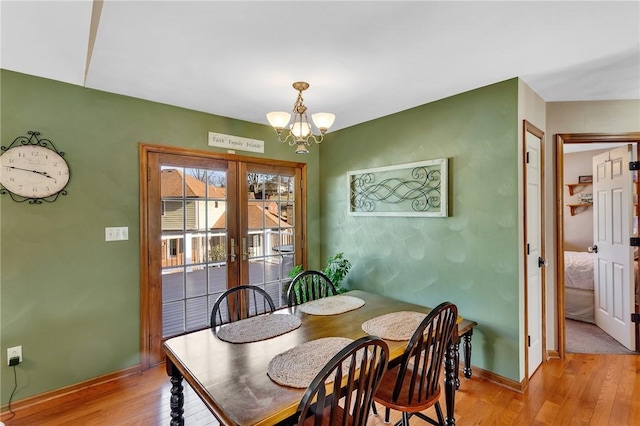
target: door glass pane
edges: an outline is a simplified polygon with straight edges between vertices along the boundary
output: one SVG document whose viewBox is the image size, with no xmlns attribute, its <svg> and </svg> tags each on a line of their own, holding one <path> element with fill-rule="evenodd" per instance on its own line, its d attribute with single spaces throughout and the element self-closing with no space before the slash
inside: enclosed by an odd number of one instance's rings
<svg viewBox="0 0 640 426">
<path fill-rule="evenodd" d="M 226 289 L 227 263 L 226 170 L 219 170 L 163 166 L 161 171 L 162 217 L 162 245 L 163 337 L 169 337 L 187 332 L 204 328 L 208 326 L 210 310 L 218 295 Z"/>
<path fill-rule="evenodd" d="M 277 307 L 286 305 L 286 293 L 287 285 L 290 281 L 288 274 L 293 266 L 293 259 L 295 235 L 294 212 L 294 176 L 273 174 L 247 173 L 247 181 L 249 190 L 248 197 L 248 234 L 247 247 L 249 255 L 249 283 L 263 288 L 271 295 Z"/>
</svg>

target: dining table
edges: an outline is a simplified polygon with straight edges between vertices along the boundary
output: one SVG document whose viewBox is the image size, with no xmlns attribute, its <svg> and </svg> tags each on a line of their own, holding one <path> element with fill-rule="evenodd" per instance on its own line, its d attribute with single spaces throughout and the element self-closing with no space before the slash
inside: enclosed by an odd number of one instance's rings
<svg viewBox="0 0 640 426">
<path fill-rule="evenodd" d="M 292 315 L 300 318 L 297 328 L 274 337 L 247 343 L 232 343 L 217 336 L 221 326 L 197 331 L 167 339 L 162 346 L 166 355 L 166 369 L 171 381 L 170 405 L 172 426 L 184 425 L 184 396 L 183 379 L 187 382 L 222 425 L 273 425 L 292 418 L 295 414 L 305 389 L 286 386 L 276 383 L 267 373 L 268 365 L 274 357 L 299 346 L 318 339 L 339 337 L 355 340 L 368 334 L 361 328 L 364 322 L 390 313 L 408 311 L 429 314 L 431 308 L 360 290 L 353 290 L 342 294 L 362 300 L 365 304 L 346 312 L 330 315 L 317 315 L 304 313 L 304 305 L 282 308 L 268 315 Z M 476 322 L 459 318 L 457 329 L 446 353 L 444 371 L 444 385 L 447 425 L 455 425 L 454 408 L 456 390 L 459 386 L 459 343 L 464 345 L 464 377 L 471 377 L 471 336 Z M 408 341 L 385 340 L 389 347 L 390 362 L 402 356 Z M 306 365 L 300 365 L 296 368 L 304 369 Z"/>
</svg>

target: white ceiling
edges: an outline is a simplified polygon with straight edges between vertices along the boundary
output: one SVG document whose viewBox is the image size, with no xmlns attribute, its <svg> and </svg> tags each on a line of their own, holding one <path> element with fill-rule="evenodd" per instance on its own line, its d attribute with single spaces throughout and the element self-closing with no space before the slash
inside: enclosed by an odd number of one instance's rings
<svg viewBox="0 0 640 426">
<path fill-rule="evenodd" d="M 311 86 L 303 95 L 310 113 L 325 111 L 337 114 L 334 130 L 347 127 L 442 98 L 519 76 L 546 101 L 640 99 L 640 2 L 590 1 L 485 2 L 383 1 L 132 1 L 104 0 L 100 15 L 92 1 L 21 1 L 0 0 L 1 38 L 0 66 L 5 69 L 247 121 L 267 124 L 265 113 L 272 110 L 291 110 L 297 94 L 290 85 L 295 81 L 308 81 Z M 96 40 L 91 53 L 92 33 Z"/>
</svg>

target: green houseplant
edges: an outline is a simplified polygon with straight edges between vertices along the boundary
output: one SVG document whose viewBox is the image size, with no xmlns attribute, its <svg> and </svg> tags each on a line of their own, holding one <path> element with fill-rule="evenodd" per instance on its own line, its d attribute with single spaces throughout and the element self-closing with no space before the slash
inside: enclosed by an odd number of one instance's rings
<svg viewBox="0 0 640 426">
<path fill-rule="evenodd" d="M 352 266 L 348 259 L 344 258 L 344 254 L 340 252 L 329 258 L 325 267 L 322 271 L 332 282 L 339 294 L 348 291 L 340 285 L 341 284 Z M 289 271 L 288 276 L 292 279 L 304 270 L 301 265 L 296 265 Z"/>
<path fill-rule="evenodd" d="M 334 284 L 338 293 L 342 293 L 348 291 L 340 285 L 348 273 L 352 265 L 351 264 L 348 259 L 344 258 L 342 251 L 329 258 L 323 272 Z"/>
</svg>

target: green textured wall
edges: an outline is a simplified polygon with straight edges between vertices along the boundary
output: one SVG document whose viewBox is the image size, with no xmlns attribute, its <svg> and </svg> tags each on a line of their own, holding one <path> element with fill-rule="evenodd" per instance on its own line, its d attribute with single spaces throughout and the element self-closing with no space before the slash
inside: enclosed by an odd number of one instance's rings
<svg viewBox="0 0 640 426">
<path fill-rule="evenodd" d="M 480 323 L 473 336 L 473 364 L 512 380 L 519 381 L 519 287 L 518 198 L 519 194 L 517 113 L 518 89 L 516 78 L 398 113 L 333 133 L 331 143 L 322 147 L 320 161 L 321 199 L 322 259 L 341 251 L 354 264 L 345 285 L 432 307 L 444 300 L 450 300 L 458 305 L 460 314 Z M 449 218 L 363 217 L 348 215 L 348 190 L 346 173 L 351 170 L 398 164 L 449 157 Z"/>
<path fill-rule="evenodd" d="M 29 130 L 38 130 L 65 152 L 72 172 L 68 195 L 51 204 L 31 205 L 14 203 L 6 195 L 0 196 L 0 349 L 1 403 L 6 404 L 14 382 L 6 361 L 6 348 L 22 344 L 25 362 L 17 368 L 19 386 L 14 399 L 21 399 L 129 367 L 139 362 L 139 260 L 138 141 L 222 152 L 206 145 L 207 131 L 265 140 L 265 154 L 238 153 L 308 163 L 308 231 L 309 267 L 316 268 L 337 251 L 343 251 L 354 265 L 346 285 L 432 306 L 445 298 L 457 303 L 462 314 L 481 323 L 474 337 L 473 364 L 516 381 L 518 377 L 518 335 L 517 138 L 517 79 L 500 83 L 329 134 L 326 141 L 307 156 L 294 155 L 292 148 L 275 143 L 272 129 L 264 126 L 88 89 L 2 70 L 0 74 L 0 144 L 6 146 Z M 347 216 L 346 171 L 443 157 L 450 158 L 450 218 L 387 218 Z M 104 242 L 105 226 L 129 226 L 130 240 L 123 242 Z"/>
<path fill-rule="evenodd" d="M 107 93 L 2 70 L 0 74 L 1 112 L 1 145 L 6 146 L 29 130 L 38 130 L 65 153 L 71 169 L 71 178 L 67 195 L 50 204 L 34 205 L 14 203 L 7 194 L 0 196 L 0 274 L 0 343 L 1 403 L 6 404 L 13 387 L 13 376 L 6 360 L 6 348 L 22 344 L 24 361 L 17 369 L 19 384 L 15 400 L 73 384 L 138 364 L 140 335 L 138 142 L 143 142 L 221 152 L 225 151 L 207 146 L 208 131 L 265 140 L 265 154 L 237 152 L 242 155 L 308 162 L 308 242 L 310 266 L 319 263 L 319 189 L 318 178 L 319 154 L 315 147 L 308 156 L 295 155 L 292 148 L 278 144 L 270 127 Z M 104 228 L 108 226 L 129 226 L 129 241 L 104 242 Z"/>
</svg>

